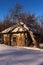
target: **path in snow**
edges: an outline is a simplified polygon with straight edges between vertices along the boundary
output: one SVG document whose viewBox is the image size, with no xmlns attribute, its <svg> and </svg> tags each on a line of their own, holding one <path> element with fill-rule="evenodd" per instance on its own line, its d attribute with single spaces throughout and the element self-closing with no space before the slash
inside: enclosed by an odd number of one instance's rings
<svg viewBox="0 0 43 65">
<path fill-rule="evenodd" d="M 0 65 L 43 65 L 43 51 L 30 49 L 21 48 L 19 47 L 20 48 L 16 47 L 12 47 L 8 46 L 2 44 L 2 46 L 0 43 Z"/>
</svg>

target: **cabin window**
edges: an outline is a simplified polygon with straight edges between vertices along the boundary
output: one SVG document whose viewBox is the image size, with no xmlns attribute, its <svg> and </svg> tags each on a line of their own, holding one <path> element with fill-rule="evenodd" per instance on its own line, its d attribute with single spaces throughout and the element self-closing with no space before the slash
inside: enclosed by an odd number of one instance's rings
<svg viewBox="0 0 43 65">
<path fill-rule="evenodd" d="M 13 37 L 13 42 L 16 42 L 16 37 Z"/>
</svg>

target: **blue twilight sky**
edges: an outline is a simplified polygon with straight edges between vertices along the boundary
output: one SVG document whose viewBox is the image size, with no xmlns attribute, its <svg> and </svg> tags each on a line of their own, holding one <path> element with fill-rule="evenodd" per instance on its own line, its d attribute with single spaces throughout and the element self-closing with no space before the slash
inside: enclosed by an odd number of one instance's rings
<svg viewBox="0 0 43 65">
<path fill-rule="evenodd" d="M 33 13 L 37 15 L 37 16 L 42 15 L 43 15 L 43 0 L 0 0 L 0 20 L 4 20 L 3 19 L 8 12 L 10 8 L 14 7 L 16 3 L 20 3 L 23 7 L 23 10 L 26 11 L 30 11 L 30 13 Z"/>
</svg>

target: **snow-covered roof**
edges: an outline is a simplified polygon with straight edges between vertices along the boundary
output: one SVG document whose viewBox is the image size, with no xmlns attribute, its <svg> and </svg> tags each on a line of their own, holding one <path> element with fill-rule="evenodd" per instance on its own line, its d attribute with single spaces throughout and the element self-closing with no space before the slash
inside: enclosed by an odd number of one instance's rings
<svg viewBox="0 0 43 65">
<path fill-rule="evenodd" d="M 13 25 L 13 26 L 6 29 L 1 32 L 2 33 L 9 33 L 10 31 L 13 32 L 20 32 L 25 31 L 30 29 L 26 26 L 27 25 L 22 22 L 19 22 L 15 28 L 15 25 Z"/>
<path fill-rule="evenodd" d="M 6 29 L 1 32 L 2 33 L 7 33 L 15 27 L 10 27 Z"/>
<path fill-rule="evenodd" d="M 32 28 L 27 26 L 27 25 L 22 22 L 18 22 L 17 24 L 10 27 L 6 29 L 1 32 L 0 33 L 7 33 L 12 32 L 10 33 L 18 32 L 22 32 L 31 30 L 33 33 L 37 33 L 38 35 L 38 33 L 36 29 L 32 29 Z"/>
<path fill-rule="evenodd" d="M 22 27 L 18 27 L 16 28 L 11 32 L 20 32 L 28 30 L 25 28 L 23 29 Z"/>
</svg>

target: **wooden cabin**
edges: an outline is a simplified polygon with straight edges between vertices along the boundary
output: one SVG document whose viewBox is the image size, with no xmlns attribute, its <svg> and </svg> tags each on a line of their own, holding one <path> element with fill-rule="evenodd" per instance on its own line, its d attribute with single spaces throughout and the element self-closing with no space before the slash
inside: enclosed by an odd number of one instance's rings
<svg viewBox="0 0 43 65">
<path fill-rule="evenodd" d="M 17 46 L 29 46 L 33 41 L 36 42 L 34 38 L 34 36 L 32 32 L 33 31 L 30 31 L 29 27 L 25 26 L 27 25 L 22 22 L 20 22 L 15 25 L 13 25 L 13 26 L 6 29 L 1 32 L 2 38 L 3 43 L 8 45 Z M 31 36 L 32 33 L 33 36 Z"/>
</svg>

